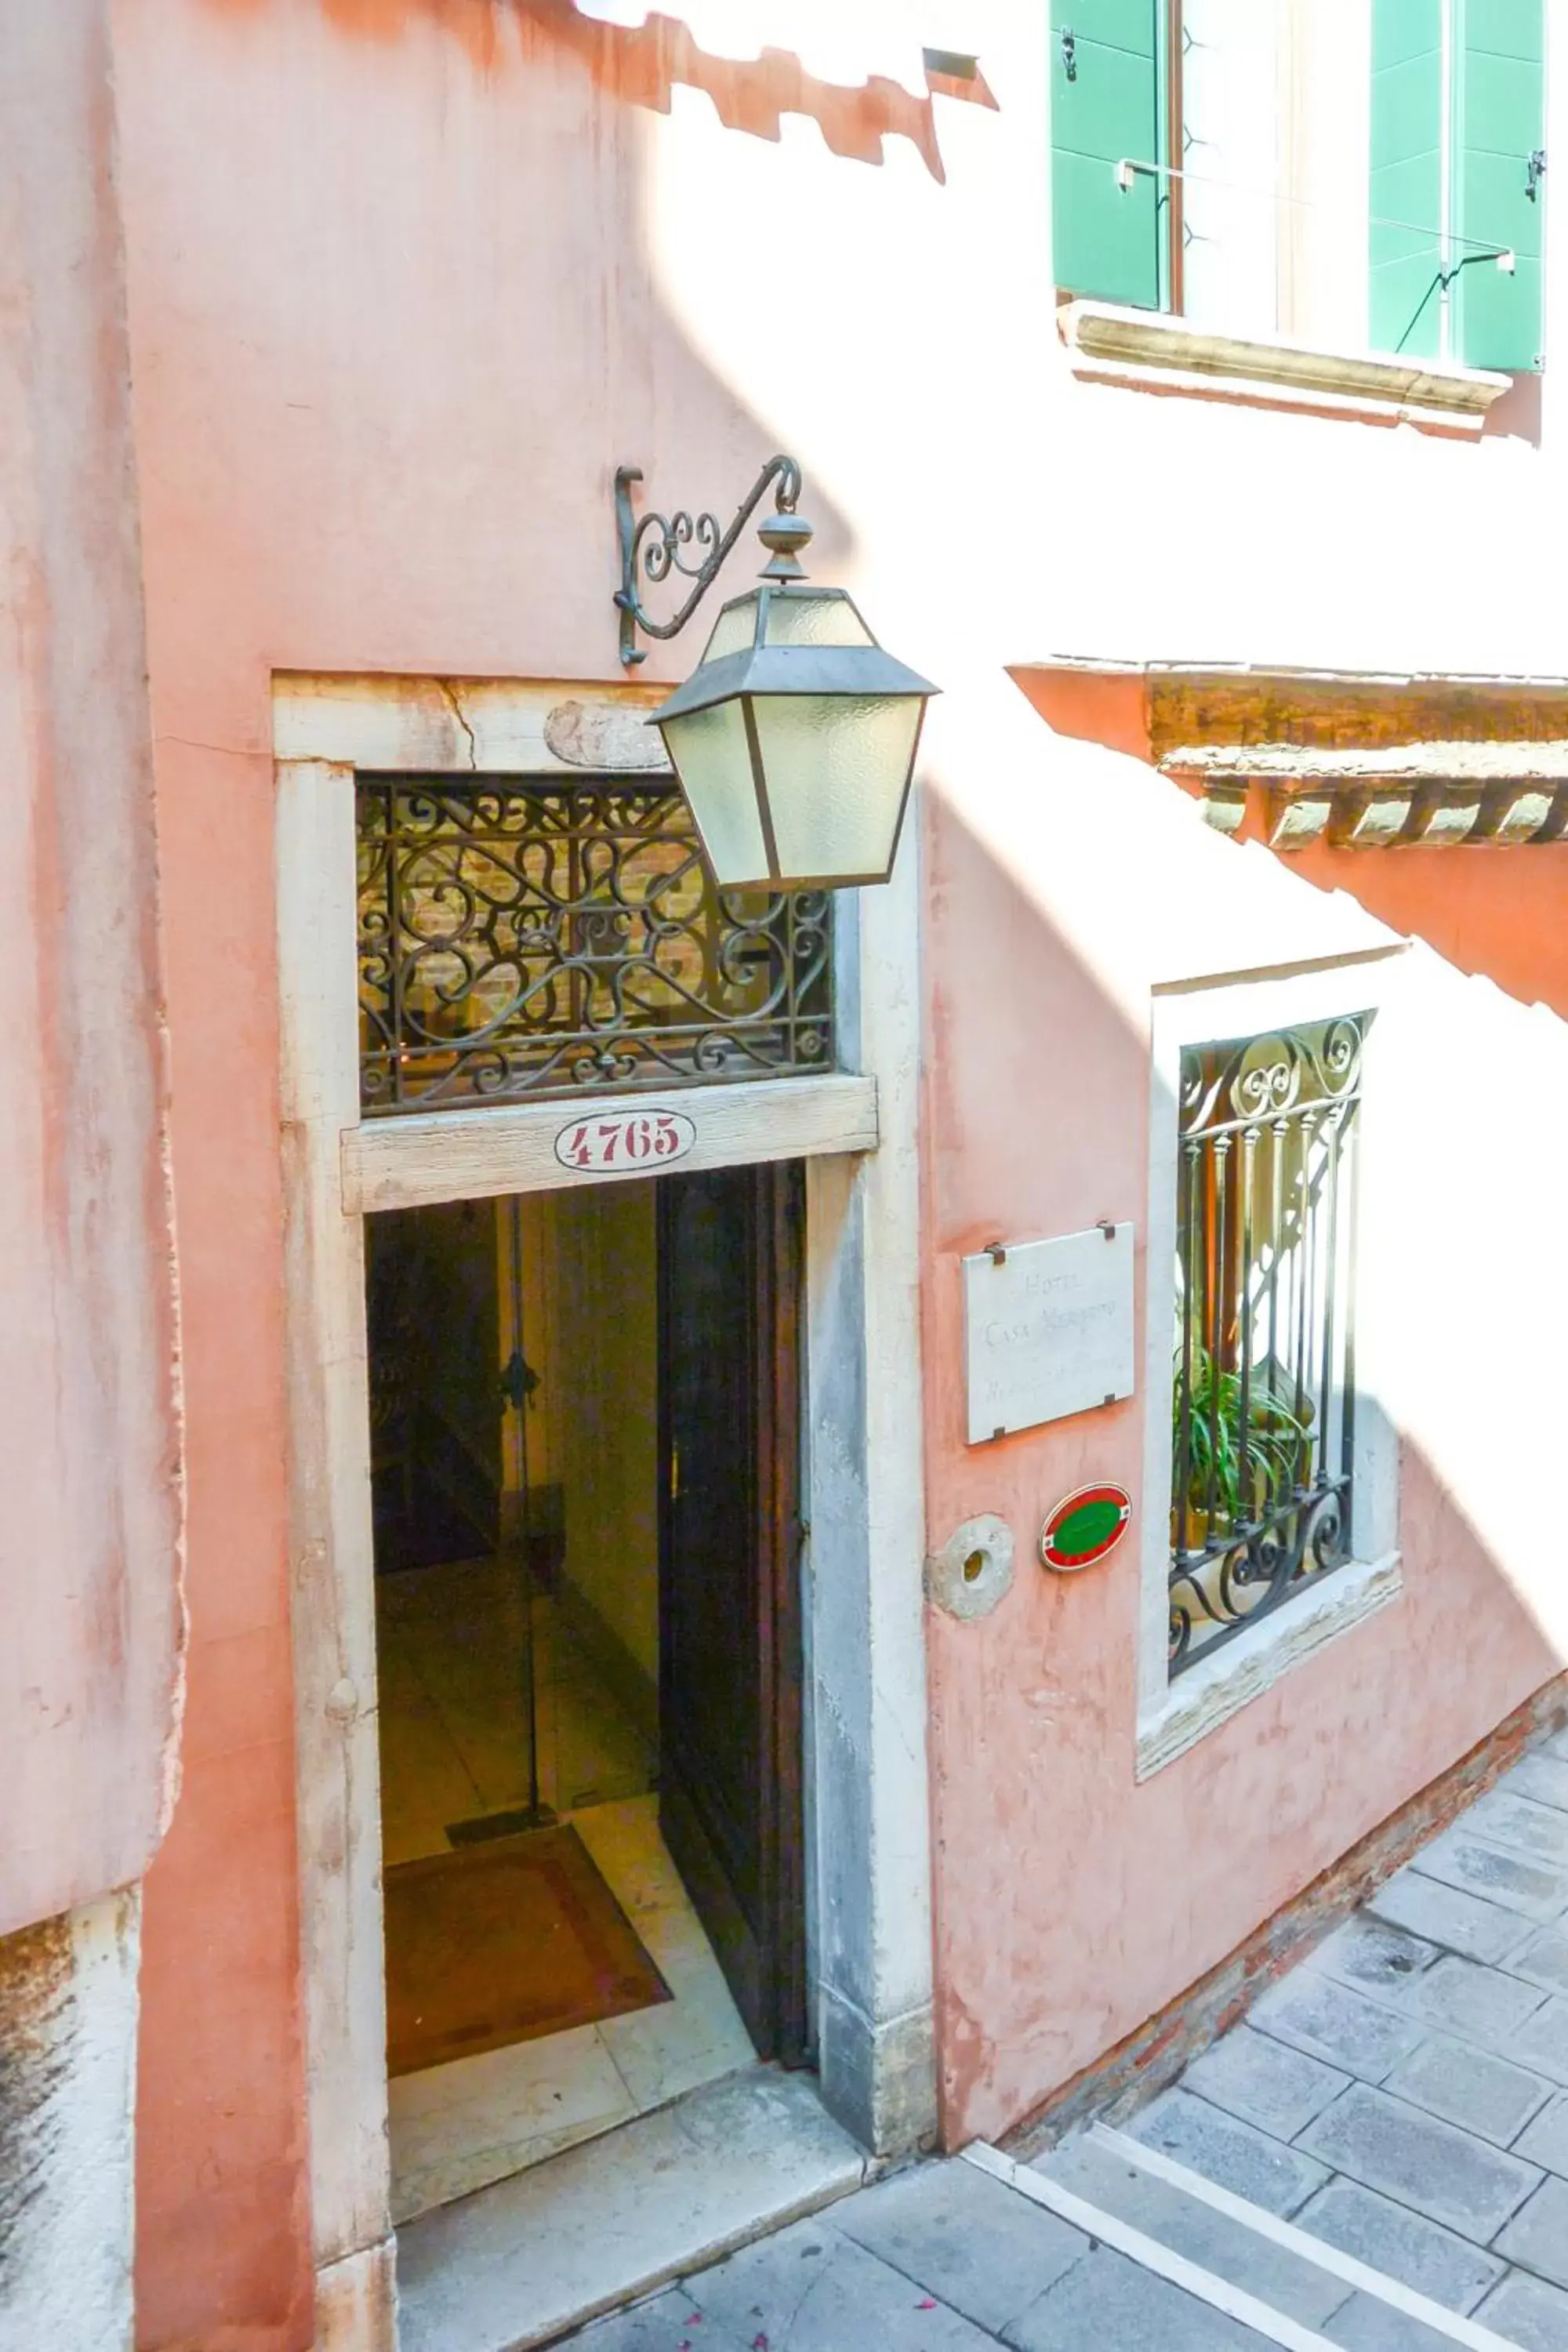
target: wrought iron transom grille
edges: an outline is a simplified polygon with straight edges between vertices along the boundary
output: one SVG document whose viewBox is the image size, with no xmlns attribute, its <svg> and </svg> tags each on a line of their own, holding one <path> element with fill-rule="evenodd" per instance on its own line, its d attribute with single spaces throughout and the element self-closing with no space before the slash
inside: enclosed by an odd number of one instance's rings
<svg viewBox="0 0 1568 2352">
<path fill-rule="evenodd" d="M 1189 1048 L 1182 1054 L 1170 1593 L 1170 1657 L 1173 1675 L 1349 1558 L 1355 1409 L 1353 1304 L 1355 1201 L 1363 1052 L 1370 1015 L 1359 1014 L 1259 1037 Z"/>
<path fill-rule="evenodd" d="M 400 775 L 357 779 L 361 1098 L 366 1114 L 806 1073 L 833 1066 L 832 898 L 826 893 L 716 892 L 702 864 L 693 822 L 678 786 L 639 779 L 464 780 Z"/>
</svg>

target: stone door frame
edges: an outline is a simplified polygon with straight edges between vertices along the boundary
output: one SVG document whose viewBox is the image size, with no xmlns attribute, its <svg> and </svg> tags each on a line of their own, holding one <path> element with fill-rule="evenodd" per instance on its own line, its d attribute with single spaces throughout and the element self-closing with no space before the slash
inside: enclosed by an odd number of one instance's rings
<svg viewBox="0 0 1568 2352">
<path fill-rule="evenodd" d="M 363 1216 L 374 1209 L 582 1181 L 552 1159 L 560 1105 L 522 1105 L 361 1122 L 358 1088 L 354 772 L 556 774 L 650 766 L 643 713 L 663 689 L 628 684 L 277 674 L 273 681 L 292 1611 L 301 1961 L 319 2352 L 395 2352 L 395 2241 L 390 2217 Z M 919 1307 L 919 841 L 911 824 L 890 887 L 837 895 L 839 1072 L 727 1088 L 660 1089 L 699 1122 L 698 1165 L 802 1156 L 807 1163 L 805 1493 L 811 1526 L 805 1590 L 809 1966 L 825 2104 L 868 2147 L 884 2154 L 911 2147 L 934 2128 L 930 1842 L 921 1570 L 924 1549 Z"/>
</svg>

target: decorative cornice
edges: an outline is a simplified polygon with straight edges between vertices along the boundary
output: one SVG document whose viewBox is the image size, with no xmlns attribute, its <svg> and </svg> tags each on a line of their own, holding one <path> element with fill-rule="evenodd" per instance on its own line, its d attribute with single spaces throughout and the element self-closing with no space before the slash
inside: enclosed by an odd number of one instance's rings
<svg viewBox="0 0 1568 2352">
<path fill-rule="evenodd" d="M 1355 847 L 1479 845 L 1513 845 L 1560 838 L 1568 809 L 1568 741 L 1458 741 L 1413 742 L 1367 751 L 1275 743 L 1177 748 L 1159 760 L 1160 771 L 1202 796 L 1207 819 L 1221 831 L 1236 832 L 1245 817 L 1251 788 L 1260 789 L 1270 845 L 1293 850 L 1325 834 L 1337 845 Z"/>
<path fill-rule="evenodd" d="M 1072 688 L 1080 715 L 1068 722 L 1071 732 L 1096 733 L 1082 719 L 1085 689 L 1099 687 L 1118 716 L 1114 740 L 1127 749 L 1130 695 L 1152 765 L 1202 801 L 1206 820 L 1222 833 L 1236 834 L 1247 820 L 1277 850 L 1294 851 L 1321 838 L 1342 848 L 1544 845 L 1568 838 L 1568 679 L 1447 677 L 1062 660 L 1016 674 L 1049 718 L 1054 688 Z"/>
<path fill-rule="evenodd" d="M 1161 392 L 1181 391 L 1289 406 L 1389 425 L 1406 423 L 1468 437 L 1479 436 L 1488 409 L 1514 382 L 1510 375 L 1363 352 L 1327 352 L 1286 337 L 1220 335 L 1168 314 L 1075 299 L 1058 312 L 1061 332 L 1079 374 Z"/>
</svg>

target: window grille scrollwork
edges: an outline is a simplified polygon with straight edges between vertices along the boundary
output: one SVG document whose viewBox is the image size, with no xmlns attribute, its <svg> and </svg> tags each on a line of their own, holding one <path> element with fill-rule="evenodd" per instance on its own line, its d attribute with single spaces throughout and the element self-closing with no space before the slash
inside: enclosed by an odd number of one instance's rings
<svg viewBox="0 0 1568 2352">
<path fill-rule="evenodd" d="M 1173 1675 L 1350 1556 L 1355 1406 L 1353 1297 L 1355 1196 L 1363 1055 L 1370 1015 L 1361 1014 L 1255 1038 L 1185 1049 L 1182 1057 L 1179 1107 L 1178 1223 L 1170 1589 L 1170 1664 Z"/>
<path fill-rule="evenodd" d="M 357 784 L 362 1108 L 368 1115 L 823 1071 L 833 1066 L 832 900 L 828 893 L 715 892 L 704 867 L 691 815 L 677 786 L 649 780 L 496 781 L 361 777 Z"/>
</svg>

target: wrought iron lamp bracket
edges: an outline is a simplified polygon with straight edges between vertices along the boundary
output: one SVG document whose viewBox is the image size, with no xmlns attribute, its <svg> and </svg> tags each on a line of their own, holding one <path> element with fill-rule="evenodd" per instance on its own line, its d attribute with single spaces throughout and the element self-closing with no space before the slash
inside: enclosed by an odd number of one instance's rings
<svg viewBox="0 0 1568 2352">
<path fill-rule="evenodd" d="M 676 636 L 691 617 L 770 486 L 775 486 L 775 518 L 759 529 L 773 556 L 763 576 L 788 580 L 803 576 L 795 554 L 811 537 L 811 527 L 795 513 L 803 480 L 795 459 L 780 453 L 768 459 L 729 524 L 721 532 L 716 514 L 679 509 L 668 516 L 651 509 L 637 517 L 632 504 L 631 487 L 644 478 L 640 468 L 623 465 L 615 473 L 615 498 L 622 581 L 613 598 L 620 615 L 620 660 L 628 668 L 646 660 L 646 651 L 636 644 L 637 632 L 661 642 Z M 689 595 L 668 620 L 657 621 L 647 613 L 639 592 L 639 572 L 643 580 L 655 585 L 678 573 L 694 582 Z"/>
</svg>

